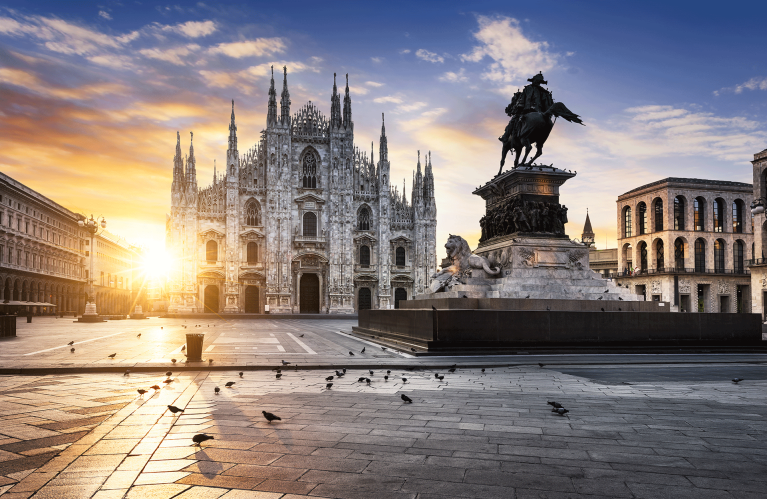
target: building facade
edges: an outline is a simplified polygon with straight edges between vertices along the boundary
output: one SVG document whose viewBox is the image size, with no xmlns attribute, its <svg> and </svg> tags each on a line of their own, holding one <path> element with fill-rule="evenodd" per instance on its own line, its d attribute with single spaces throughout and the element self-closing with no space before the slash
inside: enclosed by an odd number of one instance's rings
<svg viewBox="0 0 767 499">
<path fill-rule="evenodd" d="M 116 315 L 123 316 L 132 313 L 136 304 L 144 305 L 146 294 L 142 292 L 142 282 L 145 276 L 140 272 L 142 256 L 140 249 L 127 243 L 124 239 L 105 231 L 94 237 L 94 288 L 93 292 L 97 309 L 99 315 Z M 85 239 L 85 247 L 88 248 L 86 262 L 88 268 L 91 263 L 87 260 L 90 256 L 89 250 L 90 239 Z M 87 277 L 89 271 L 87 268 L 85 272 Z"/>
<path fill-rule="evenodd" d="M 371 146 L 370 157 L 355 146 L 348 76 L 343 105 L 334 80 L 329 120 L 310 101 L 291 116 L 291 104 L 285 68 L 279 113 L 273 74 L 269 91 L 266 128 L 255 146 L 240 156 L 233 103 L 224 171 L 208 186 L 198 189 L 193 145 L 183 158 L 178 134 L 171 191 L 171 212 L 167 219 L 166 244 L 177 263 L 172 272 L 169 287 L 169 313 L 225 312 L 229 313 L 353 313 L 358 309 L 396 307 L 399 301 L 424 291 L 436 266 L 436 207 L 430 155 L 425 156 L 423 173 L 419 154 L 410 197 L 392 187 L 386 132 L 382 123 L 377 163 Z"/>
<path fill-rule="evenodd" d="M 767 149 L 755 154 L 752 162 L 753 180 L 753 200 L 751 204 L 751 208 L 754 224 L 754 251 L 749 262 L 752 281 L 752 295 L 753 313 L 760 313 L 767 322 L 767 219 L 765 211 L 767 204 Z"/>
<path fill-rule="evenodd" d="M 753 186 L 745 183 L 683 178 L 668 178 L 633 189 L 617 198 L 618 272 L 615 276 L 619 284 L 631 287 L 647 299 L 670 302 L 672 311 L 691 312 L 750 312 L 752 299 L 748 260 L 755 252 L 752 215 L 745 202 L 752 196 Z"/>
<path fill-rule="evenodd" d="M 45 314 L 54 312 L 81 313 L 84 308 L 85 262 L 82 232 L 77 223 L 80 216 L 6 175 L 0 172 L 0 304 L 0 312 Z"/>
</svg>

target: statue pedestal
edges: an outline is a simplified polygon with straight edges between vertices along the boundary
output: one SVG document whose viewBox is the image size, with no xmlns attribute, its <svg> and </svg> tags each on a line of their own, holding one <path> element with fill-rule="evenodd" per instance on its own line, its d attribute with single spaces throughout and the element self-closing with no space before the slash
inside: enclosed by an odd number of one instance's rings
<svg viewBox="0 0 767 499">
<path fill-rule="evenodd" d="M 134 311 L 130 316 L 131 319 L 146 319 L 145 315 L 143 314 L 143 310 L 141 306 L 140 305 L 136 305 L 134 309 Z"/>
<path fill-rule="evenodd" d="M 84 314 L 79 318 L 77 322 L 92 323 L 104 322 L 104 320 L 98 315 L 95 302 L 86 303 Z"/>
</svg>

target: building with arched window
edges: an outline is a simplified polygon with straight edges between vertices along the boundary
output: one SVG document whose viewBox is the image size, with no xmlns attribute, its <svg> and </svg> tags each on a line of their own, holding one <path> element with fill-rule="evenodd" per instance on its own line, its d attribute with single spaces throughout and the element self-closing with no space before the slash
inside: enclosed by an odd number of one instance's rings
<svg viewBox="0 0 767 499">
<path fill-rule="evenodd" d="M 634 189 L 618 197 L 617 212 L 619 218 L 618 247 L 625 251 L 618 251 L 618 272 L 613 275 L 618 283 L 644 295 L 646 300 L 668 301 L 673 311 L 696 312 L 751 312 L 751 278 L 747 264 L 754 239 L 752 224 L 745 218 L 751 216 L 745 208 L 745 202 L 752 196 L 752 185 L 738 182 L 680 178 L 667 178 Z M 641 220 L 633 221 L 637 226 L 626 228 L 627 214 L 633 210 L 636 214 L 646 210 L 653 220 L 643 226 Z"/>
<path fill-rule="evenodd" d="M 310 101 L 292 114 L 285 68 L 281 95 L 277 94 L 273 75 L 268 95 L 266 127 L 259 141 L 243 155 L 239 153 L 234 107 L 232 103 L 225 168 L 218 172 L 215 166 L 212 184 L 201 188 L 197 186 L 196 161 L 192 144 L 184 157 L 178 134 L 171 190 L 171 209 L 166 228 L 166 246 L 176 262 L 169 282 L 170 298 L 169 313 L 310 313 L 354 313 L 361 308 L 394 308 L 395 301 L 423 293 L 437 268 L 436 247 L 436 207 L 431 154 L 417 156 L 413 184 L 407 193 L 392 185 L 386 131 L 382 122 L 378 155 L 355 148 L 348 79 L 344 95 L 340 95 L 334 80 L 328 118 Z"/>
</svg>

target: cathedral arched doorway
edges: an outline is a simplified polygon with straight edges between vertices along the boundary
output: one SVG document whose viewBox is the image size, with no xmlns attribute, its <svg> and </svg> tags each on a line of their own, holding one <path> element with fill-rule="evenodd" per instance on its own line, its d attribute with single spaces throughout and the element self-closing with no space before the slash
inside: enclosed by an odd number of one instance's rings
<svg viewBox="0 0 767 499">
<path fill-rule="evenodd" d="M 246 287 L 245 292 L 245 313 L 260 313 L 259 292 L 259 287 L 250 285 Z"/>
<path fill-rule="evenodd" d="M 319 313 L 320 309 L 320 289 L 318 275 L 309 273 L 311 274 L 304 274 L 301 276 L 300 287 L 300 313 Z"/>
<path fill-rule="evenodd" d="M 394 296 L 395 302 L 395 309 L 398 309 L 400 301 L 406 301 L 407 299 L 407 292 L 405 288 L 395 288 Z"/>
<path fill-rule="evenodd" d="M 372 308 L 372 297 L 371 288 L 364 287 L 359 289 L 358 296 L 358 310 L 366 310 Z"/>
<path fill-rule="evenodd" d="M 205 287 L 204 296 L 204 313 L 218 313 L 219 309 L 219 289 L 217 285 L 209 285 Z"/>
</svg>

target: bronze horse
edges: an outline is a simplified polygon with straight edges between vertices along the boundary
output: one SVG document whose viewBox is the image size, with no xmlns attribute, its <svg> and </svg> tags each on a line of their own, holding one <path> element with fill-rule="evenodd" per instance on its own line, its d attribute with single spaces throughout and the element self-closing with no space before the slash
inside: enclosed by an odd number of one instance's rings
<svg viewBox="0 0 767 499">
<path fill-rule="evenodd" d="M 561 117 L 565 120 L 583 125 L 579 116 L 573 113 L 561 102 L 556 102 L 544 112 L 530 112 L 521 117 L 517 132 L 511 134 L 509 139 L 503 143 L 502 158 L 498 175 L 501 174 L 508 151 L 512 149 L 516 152 L 514 167 L 532 165 L 535 159 L 541 156 L 543 146 L 555 124 L 551 117 Z M 532 148 L 532 143 L 536 144 L 536 153 L 528 163 L 525 162 Z M 523 145 L 525 149 L 525 154 L 520 165 L 519 158 Z"/>
</svg>

